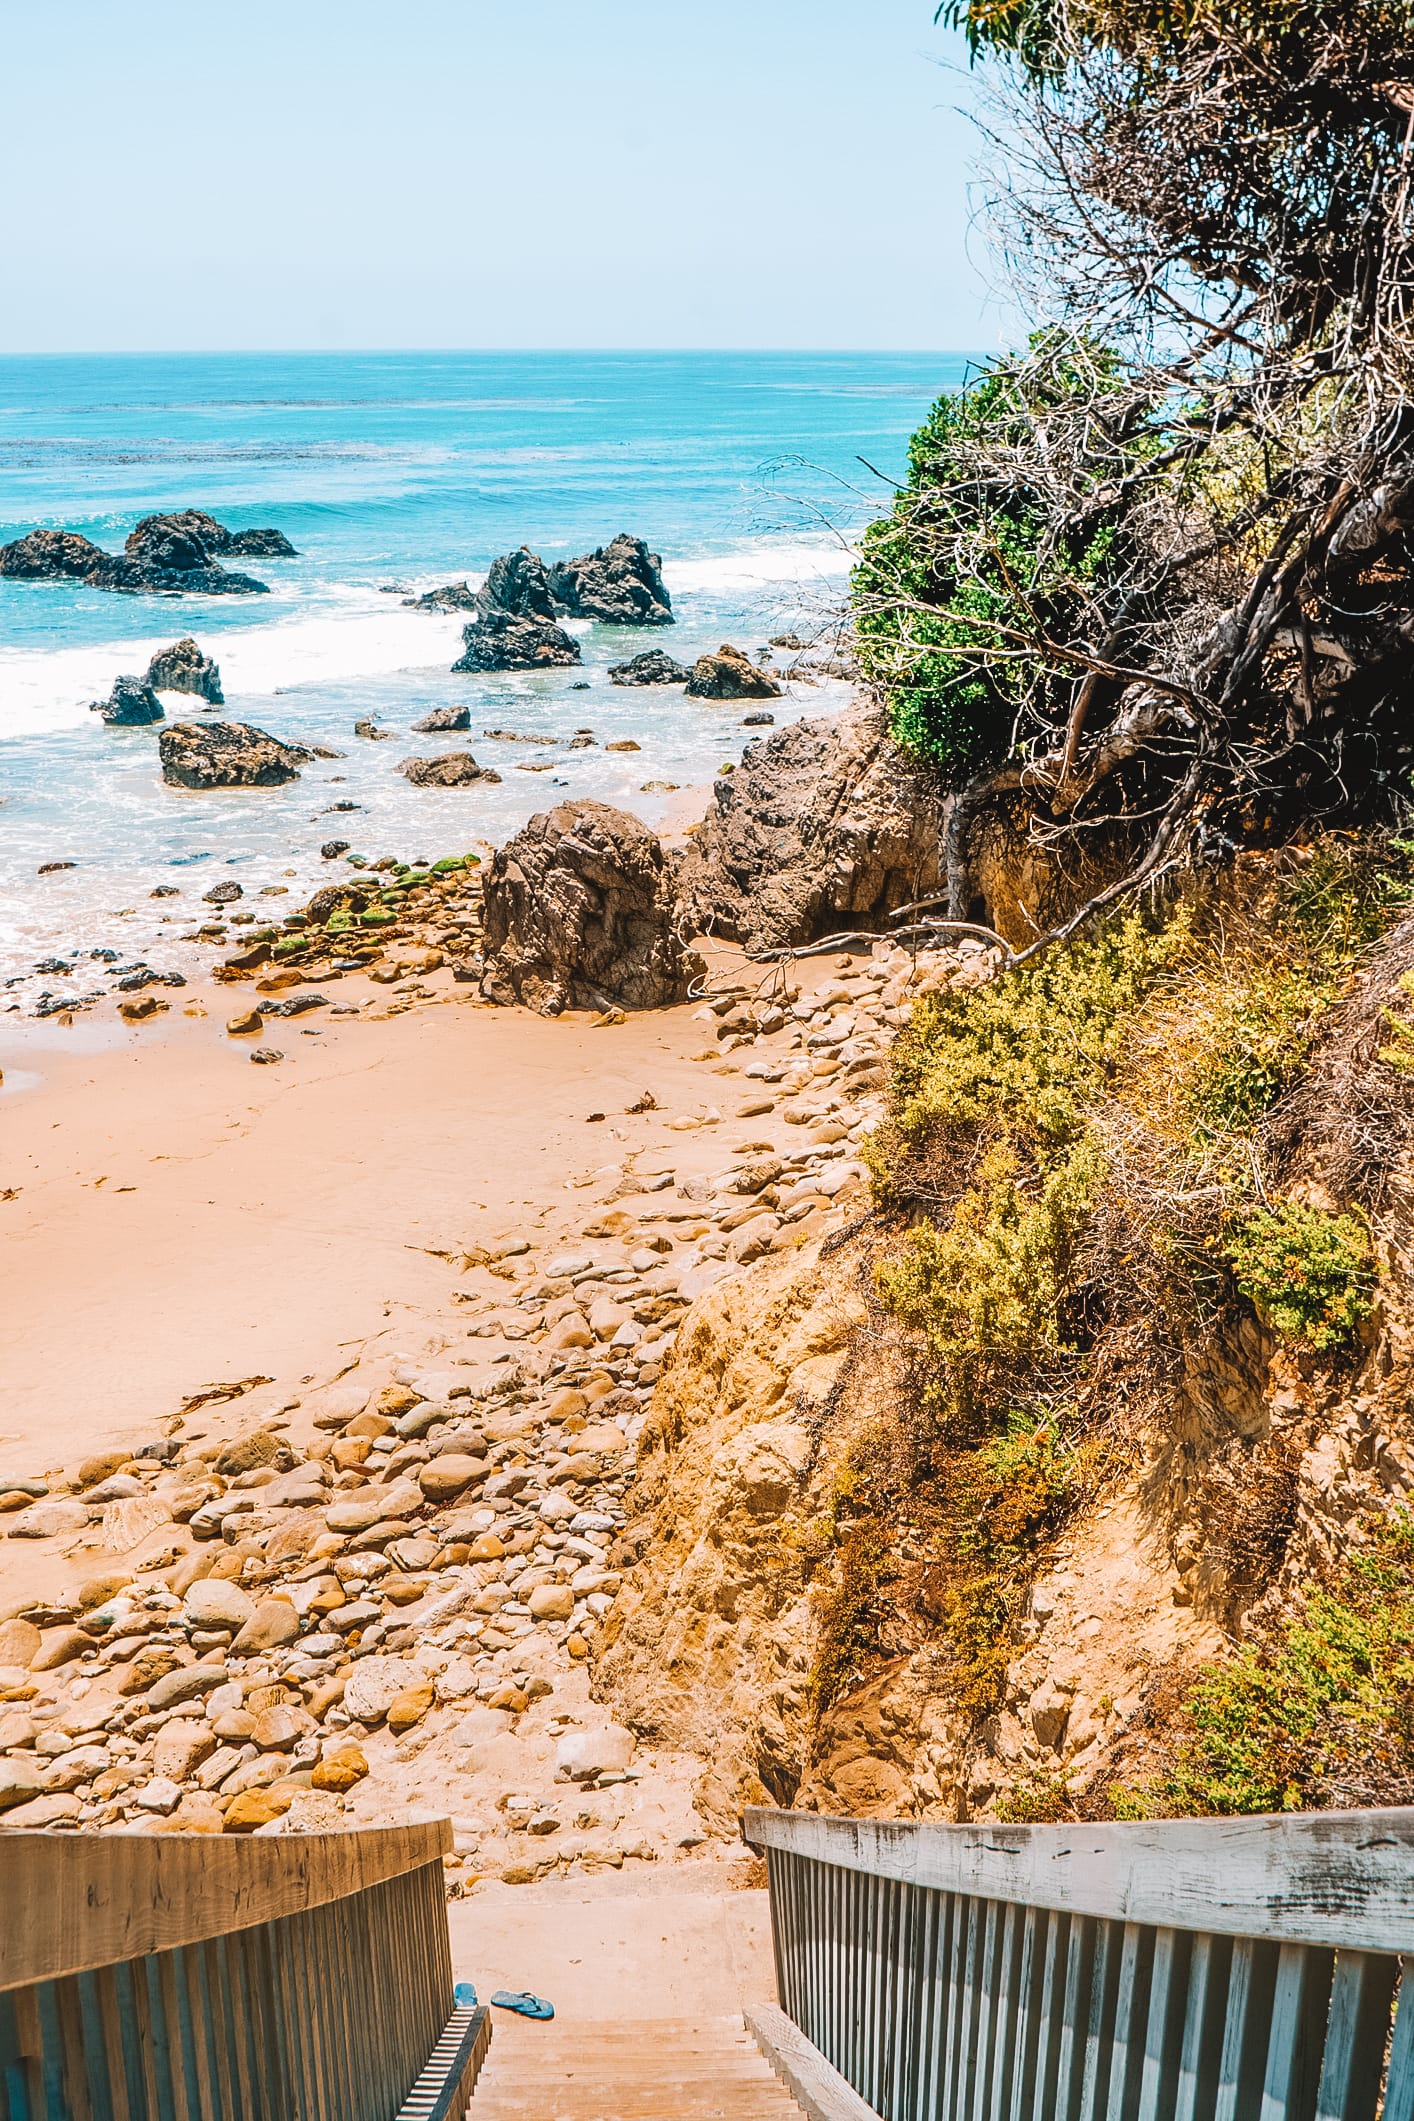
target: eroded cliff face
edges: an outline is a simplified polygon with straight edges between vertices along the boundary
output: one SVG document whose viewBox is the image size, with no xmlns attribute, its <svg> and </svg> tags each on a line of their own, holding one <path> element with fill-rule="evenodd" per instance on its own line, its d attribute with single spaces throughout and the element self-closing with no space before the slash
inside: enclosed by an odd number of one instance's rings
<svg viewBox="0 0 1414 2121">
<path fill-rule="evenodd" d="M 632 1725 L 710 1760 L 697 1797 L 702 1816 L 729 1833 L 743 1803 L 770 1802 L 825 1811 L 962 1818 L 1109 1815 L 1116 1795 L 1171 1761 L 1176 1713 L 1195 1674 L 1301 1610 L 1302 1599 L 1374 1542 L 1414 1485 L 1414 1265 L 1404 1241 L 1409 1159 L 1399 1156 L 1382 1171 L 1373 1223 L 1380 1273 L 1371 1309 L 1353 1342 L 1336 1353 L 1294 1349 L 1242 1305 L 1223 1305 L 1177 1354 L 1163 1394 L 1118 1442 L 1078 1503 L 1030 1542 L 997 1643 L 1004 1665 L 984 1700 L 975 1680 L 989 1645 L 961 1642 L 927 1507 L 909 1499 L 947 1482 L 920 1394 L 917 1344 L 879 1306 L 876 1271 L 900 1240 L 861 1187 L 854 1226 L 823 1244 L 760 1262 L 692 1307 L 656 1394 L 628 1504 L 637 1563 L 628 1574 L 597 1651 L 595 1689 Z M 1380 1028 L 1414 938 L 1401 927 L 1317 1043 L 1283 1167 L 1294 1196 L 1332 1204 L 1348 1197 L 1350 1142 L 1369 1138 L 1376 1096 L 1390 1096 Z M 875 1475 L 902 1502 L 860 1518 L 859 1485 Z M 1350 1793 L 1321 1801 L 1395 1801 L 1383 1783 L 1361 1796 L 1358 1771 Z"/>
<path fill-rule="evenodd" d="M 743 1803 L 793 1803 L 804 1772 L 812 1646 L 807 1525 L 822 1506 L 849 1427 L 867 1307 L 858 1285 L 859 1247 L 845 1246 L 823 1261 L 817 1245 L 781 1265 L 759 1265 L 699 1299 L 660 1384 L 641 1444 L 629 1537 L 646 1548 L 607 1619 L 598 1666 L 598 1687 L 637 1726 L 711 1761 L 697 1798 L 703 1816 L 728 1829 Z"/>
</svg>

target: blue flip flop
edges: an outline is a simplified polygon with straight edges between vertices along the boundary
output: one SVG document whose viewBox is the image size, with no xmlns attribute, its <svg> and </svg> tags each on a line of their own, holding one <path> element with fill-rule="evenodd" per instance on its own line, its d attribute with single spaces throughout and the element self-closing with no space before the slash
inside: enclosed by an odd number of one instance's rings
<svg viewBox="0 0 1414 2121">
<path fill-rule="evenodd" d="M 491 2001 L 494 2006 L 513 2011 L 527 2018 L 546 2020 L 554 2018 L 554 2009 L 552 2003 L 529 1992 L 497 1991 L 492 1996 Z"/>
<path fill-rule="evenodd" d="M 457 1981 L 454 1986 L 454 2007 L 458 2009 L 476 2009 L 478 2004 L 477 1991 L 470 1981 Z"/>
</svg>

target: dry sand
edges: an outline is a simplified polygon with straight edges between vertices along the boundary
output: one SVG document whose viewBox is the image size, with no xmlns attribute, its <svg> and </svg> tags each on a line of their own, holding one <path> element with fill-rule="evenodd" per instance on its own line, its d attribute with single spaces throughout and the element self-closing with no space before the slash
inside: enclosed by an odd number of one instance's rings
<svg viewBox="0 0 1414 2121">
<path fill-rule="evenodd" d="M 686 1006 L 597 1030 L 583 1014 L 555 1021 L 456 1001 L 375 1023 L 324 1018 L 315 1037 L 293 1022 L 266 1027 L 287 1054 L 278 1066 L 252 1066 L 249 1042 L 225 1037 L 230 990 L 206 996 L 207 1018 L 172 1017 L 105 1036 L 95 1024 L 40 1036 L 7 1033 L 0 1054 L 12 1092 L 0 1104 L 0 1211 L 5 1299 L 0 1327 L 3 1469 L 48 1468 L 155 1431 L 190 1393 L 248 1375 L 328 1378 L 400 1307 L 422 1315 L 445 1308 L 452 1267 L 433 1254 L 525 1227 L 546 1233 L 581 1222 L 586 1203 L 570 1181 L 625 1155 L 671 1145 L 673 1162 L 691 1169 L 693 1137 L 664 1131 L 665 1119 L 716 1101 L 729 1112 L 741 1090 L 687 1057 L 711 1040 Z M 647 1089 L 661 1109 L 629 1117 L 624 1110 Z"/>
</svg>

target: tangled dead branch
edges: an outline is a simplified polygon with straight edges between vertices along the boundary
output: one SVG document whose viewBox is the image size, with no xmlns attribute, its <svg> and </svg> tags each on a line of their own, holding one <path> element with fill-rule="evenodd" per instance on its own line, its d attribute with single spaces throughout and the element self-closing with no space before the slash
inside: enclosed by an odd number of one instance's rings
<svg viewBox="0 0 1414 2121">
<path fill-rule="evenodd" d="M 1155 878 L 1328 827 L 1388 820 L 1414 768 L 1414 310 L 1414 241 L 1408 225 L 1414 102 L 1414 9 L 1407 0 L 1243 0 L 1234 8 L 976 0 L 955 10 L 979 49 L 1001 54 L 1005 80 L 994 134 L 1007 153 L 994 215 L 1009 276 L 1032 291 L 1039 327 L 1027 348 L 940 403 L 913 443 L 909 478 L 889 515 L 869 532 L 854 587 L 865 672 L 888 700 L 896 736 L 940 770 L 952 794 L 947 839 L 948 917 L 994 925 L 976 869 L 980 827 L 998 818 L 1043 860 L 1080 841 L 1102 858 L 1103 878 L 1039 924 L 1028 955 Z"/>
</svg>

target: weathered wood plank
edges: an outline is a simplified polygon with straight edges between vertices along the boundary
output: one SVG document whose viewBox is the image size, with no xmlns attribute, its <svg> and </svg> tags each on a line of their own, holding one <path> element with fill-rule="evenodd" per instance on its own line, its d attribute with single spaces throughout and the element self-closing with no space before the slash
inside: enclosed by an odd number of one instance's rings
<svg viewBox="0 0 1414 2121">
<path fill-rule="evenodd" d="M 746 2027 L 753 2035 L 767 2061 L 811 2121 L 878 2121 L 877 2114 L 782 2011 L 770 2006 L 756 2006 L 743 2013 Z"/>
<path fill-rule="evenodd" d="M 116 1835 L 63 1837 L 41 1832 L 0 1831 L 7 1919 L 0 1929 L 0 1992 L 192 1944 L 329 1903 L 438 1861 L 453 1845 L 449 1822 L 437 1821 L 379 1829 L 274 1838 Z"/>
<path fill-rule="evenodd" d="M 1289 1943 L 1386 1952 L 1414 1952 L 1414 1807 L 1370 1811 L 1071 1826 L 950 1826 L 751 1809 L 744 1819 L 748 1841 L 886 1879 L 1086 1916 Z"/>
</svg>

